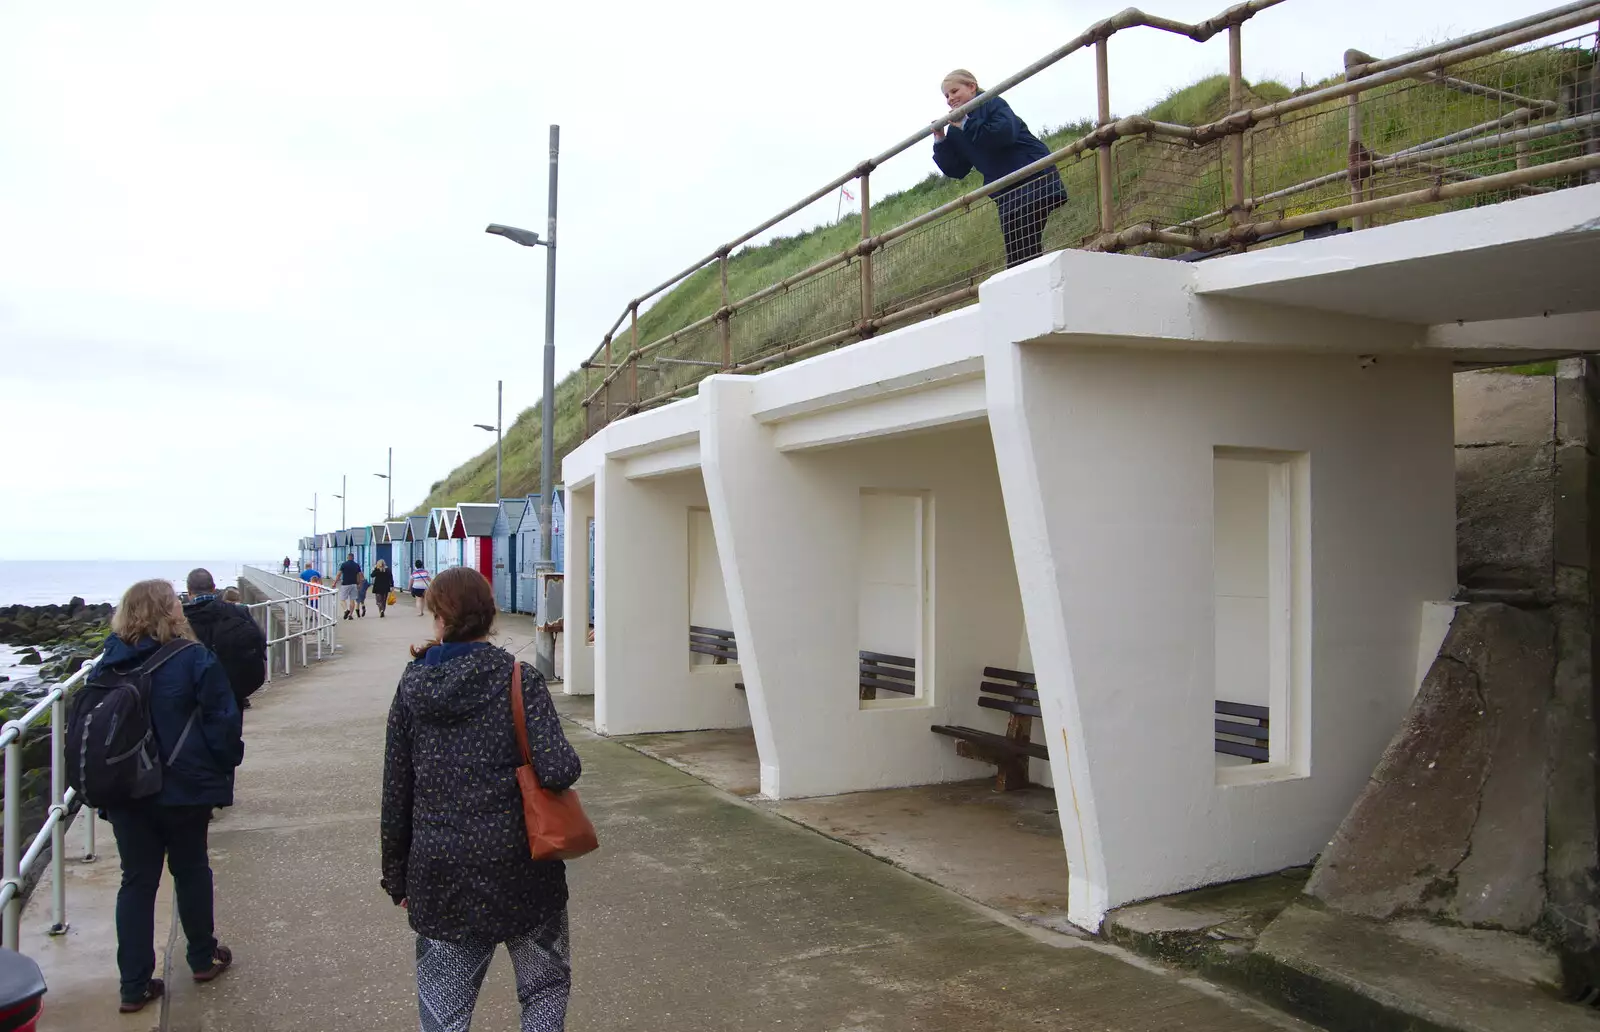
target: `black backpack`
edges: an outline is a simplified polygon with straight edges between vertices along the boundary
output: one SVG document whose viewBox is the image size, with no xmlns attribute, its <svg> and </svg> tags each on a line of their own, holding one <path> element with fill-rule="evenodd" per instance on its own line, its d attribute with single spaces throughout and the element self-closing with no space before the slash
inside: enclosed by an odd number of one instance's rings
<svg viewBox="0 0 1600 1032">
<path fill-rule="evenodd" d="M 103 808 L 153 796 L 162 789 L 164 766 L 150 717 L 151 677 L 168 659 L 197 642 L 177 638 L 164 645 L 136 669 L 98 666 L 74 696 L 68 721 L 66 751 L 68 785 L 92 808 Z M 192 716 L 166 762 L 177 754 L 195 721 Z"/>
</svg>

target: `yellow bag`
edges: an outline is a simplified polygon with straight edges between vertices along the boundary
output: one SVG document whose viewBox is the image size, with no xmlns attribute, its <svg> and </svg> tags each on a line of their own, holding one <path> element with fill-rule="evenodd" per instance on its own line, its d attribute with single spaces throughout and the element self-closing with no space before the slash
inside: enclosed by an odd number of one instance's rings
<svg viewBox="0 0 1600 1032">
<path fill-rule="evenodd" d="M 397 591 L 391 590 L 388 594 L 386 604 L 392 606 L 396 604 L 398 599 Z"/>
</svg>

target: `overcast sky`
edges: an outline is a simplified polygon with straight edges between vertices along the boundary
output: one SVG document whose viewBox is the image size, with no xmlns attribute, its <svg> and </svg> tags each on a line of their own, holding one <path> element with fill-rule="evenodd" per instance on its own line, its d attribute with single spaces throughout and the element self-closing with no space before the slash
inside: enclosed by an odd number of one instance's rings
<svg viewBox="0 0 1600 1032">
<path fill-rule="evenodd" d="M 548 124 L 562 125 L 557 375 L 575 367 L 631 298 L 939 114 L 941 75 L 959 64 L 994 82 L 1125 6 L 1127 0 L 987 0 L 622 3 L 440 2 L 165 2 L 161 0 L 15 0 L 0 6 L 0 392 L 8 459 L 0 490 L 12 519 L 0 558 L 262 557 L 280 555 L 310 529 L 313 492 L 320 496 L 319 530 L 338 525 L 340 474 L 349 474 L 349 524 L 383 517 L 385 448 L 394 447 L 396 510 L 417 504 L 433 482 L 493 440 L 471 424 L 494 421 L 495 379 L 505 379 L 506 424 L 539 397 L 544 255 L 482 233 L 491 220 L 544 230 Z M 1245 75 L 1296 84 L 1337 72 L 1347 46 L 1384 56 L 1541 10 L 1555 0 L 1461 0 L 1448 4 L 1361 0 L 1287 0 L 1245 28 Z M 1138 29 L 1110 43 L 1113 108 L 1126 114 L 1226 65 L 1226 47 Z M 1011 93 L 1012 103 L 1036 130 L 1093 114 L 1093 58 L 1085 52 Z M 875 195 L 911 185 L 933 169 L 924 143 L 873 176 Z M 1228 0 L 1147 0 L 1151 12 L 1193 21 L 1219 13 Z"/>
</svg>

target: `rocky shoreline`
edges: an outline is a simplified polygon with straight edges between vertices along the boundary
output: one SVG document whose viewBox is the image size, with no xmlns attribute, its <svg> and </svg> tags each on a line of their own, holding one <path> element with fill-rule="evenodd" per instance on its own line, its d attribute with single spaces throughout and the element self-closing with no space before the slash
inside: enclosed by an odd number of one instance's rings
<svg viewBox="0 0 1600 1032">
<path fill-rule="evenodd" d="M 21 648 L 17 661 L 21 666 L 38 666 L 38 680 L 45 684 L 54 683 L 69 676 L 99 652 L 108 633 L 113 606 L 108 603 L 91 605 L 74 596 L 68 603 L 37 606 L 15 605 L 0 607 L 0 643 Z M 13 715 L 5 712 L 14 701 L 3 696 L 15 693 L 0 690 L 0 714 L 10 720 Z"/>
</svg>

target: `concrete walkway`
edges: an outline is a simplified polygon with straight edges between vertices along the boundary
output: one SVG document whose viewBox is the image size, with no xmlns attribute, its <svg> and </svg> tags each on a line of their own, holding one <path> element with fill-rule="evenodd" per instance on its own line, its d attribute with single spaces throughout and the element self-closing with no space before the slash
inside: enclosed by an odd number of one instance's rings
<svg viewBox="0 0 1600 1032">
<path fill-rule="evenodd" d="M 736 798 L 648 757 L 568 725 L 587 769 L 579 788 L 603 838 L 602 851 L 570 866 L 575 985 L 569 1028 L 589 1032 L 629 1029 L 736 1030 L 780 1029 L 878 1032 L 1039 1028 L 1110 1031 L 1307 1029 L 1193 980 L 1146 965 L 1104 944 L 1013 925 L 944 890 Z M 24 951 L 42 960 L 50 986 L 45 1032 L 164 1029 L 233 1032 L 405 1030 L 416 1028 L 411 936 L 403 915 L 378 888 L 377 818 L 385 715 L 409 643 L 426 635 L 426 624 L 402 609 L 389 619 L 342 624 L 343 654 L 271 686 L 246 716 L 247 763 L 239 772 L 237 805 L 212 827 L 219 937 L 236 951 L 236 967 L 212 986 L 191 984 L 164 910 L 158 935 L 176 975 L 167 1005 L 130 1018 L 117 1016 L 112 909 L 117 878 L 109 828 L 102 824 L 102 860 L 69 868 L 70 934 L 48 939 L 48 881 L 24 919 Z M 518 1027 L 508 965 L 502 953 L 490 971 L 474 1028 L 510 1030 Z M 532 640 L 528 621 L 508 618 L 501 634 L 519 648 Z M 74 853 L 81 853 L 81 826 L 71 832 Z"/>
</svg>

